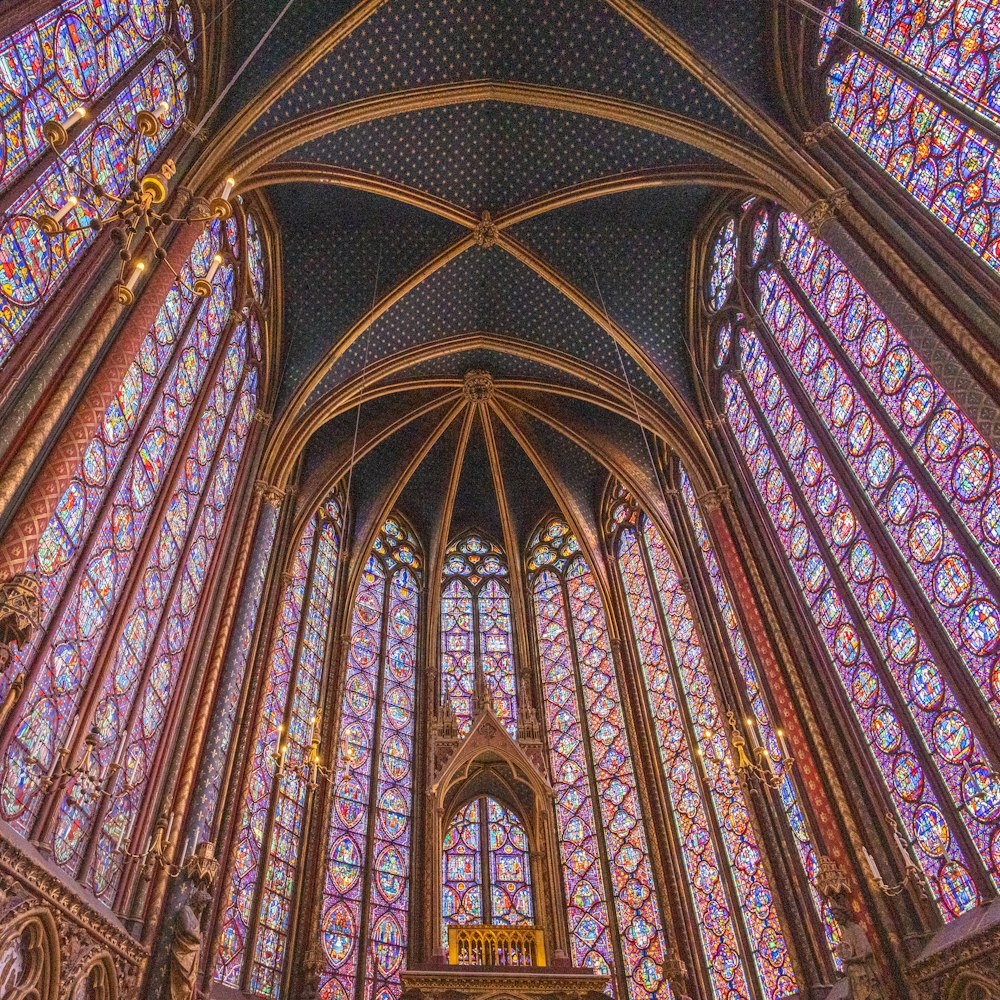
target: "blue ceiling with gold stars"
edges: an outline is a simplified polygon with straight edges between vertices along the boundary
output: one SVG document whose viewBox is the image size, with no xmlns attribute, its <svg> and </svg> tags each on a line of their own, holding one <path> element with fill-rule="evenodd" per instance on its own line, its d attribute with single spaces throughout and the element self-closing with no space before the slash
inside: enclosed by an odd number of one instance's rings
<svg viewBox="0 0 1000 1000">
<path fill-rule="evenodd" d="M 284 410 L 308 378 L 305 408 L 332 406 L 347 379 L 407 387 L 380 398 L 361 430 L 401 425 L 356 468 L 366 506 L 398 491 L 412 508 L 420 495 L 444 493 L 459 435 L 452 425 L 416 469 L 407 471 L 409 458 L 427 442 L 440 414 L 401 423 L 437 393 L 455 392 L 470 368 L 489 371 L 526 440 L 522 444 L 497 420 L 497 440 L 508 475 L 541 495 L 518 520 L 518 532 L 530 532 L 534 518 L 559 505 L 522 447 L 530 437 L 566 496 L 596 504 L 612 465 L 623 463 L 652 486 L 648 444 L 633 420 L 609 416 L 580 362 L 600 370 L 622 399 L 636 393 L 678 426 L 696 396 L 688 350 L 692 239 L 725 185 L 746 183 L 731 162 L 736 143 L 766 158 L 769 148 L 741 103 L 781 123 L 782 107 L 772 80 L 768 0 L 521 0 L 392 0 L 364 5 L 327 0 L 294 0 L 276 30 L 260 41 L 284 2 L 237 0 L 230 17 L 230 68 L 257 48 L 212 125 L 254 103 L 231 152 L 241 182 L 266 169 L 255 185 L 271 203 L 281 245 L 282 351 L 276 409 Z M 482 444 L 477 437 L 463 472 L 459 519 L 495 521 L 496 502 Z M 345 415 L 321 424 L 306 448 L 306 478 L 317 481 L 343 461 L 353 419 Z M 499 242 L 484 248 L 467 239 L 484 211 L 502 224 Z M 694 128 L 681 139 L 663 134 L 677 115 Z M 611 339 L 609 323 L 622 330 L 635 346 L 631 353 Z M 340 112 L 336 130 L 314 127 L 323 112 Z M 660 40 L 678 37 L 687 52 L 675 58 Z M 441 267 L 430 265 L 462 240 L 465 248 Z M 373 322 L 367 313 L 387 295 L 395 299 Z M 601 458 L 558 428 L 572 425 Z M 336 45 L 319 43 L 349 22 Z M 418 515 L 429 531 L 435 522 L 428 507 Z M 446 338 L 455 342 L 435 357 L 436 343 Z M 311 66 L 292 72 L 311 51 Z"/>
</svg>

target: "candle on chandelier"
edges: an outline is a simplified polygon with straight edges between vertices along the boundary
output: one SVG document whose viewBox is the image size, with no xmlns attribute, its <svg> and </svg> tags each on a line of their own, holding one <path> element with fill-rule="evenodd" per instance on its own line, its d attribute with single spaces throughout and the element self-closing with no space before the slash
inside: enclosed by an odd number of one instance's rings
<svg viewBox="0 0 1000 1000">
<path fill-rule="evenodd" d="M 883 882 L 882 877 L 874 858 L 865 846 L 861 846 L 861 850 L 862 854 L 873 877 L 877 882 Z"/>
<path fill-rule="evenodd" d="M 75 196 L 70 196 L 65 203 L 52 217 L 55 223 L 60 223 L 68 213 L 79 204 L 79 199 Z"/>
<path fill-rule="evenodd" d="M 171 811 L 169 817 L 164 840 L 168 843 L 170 842 L 171 835 L 175 818 L 175 812 Z"/>
<path fill-rule="evenodd" d="M 86 117 L 87 111 L 85 107 L 82 105 L 76 108 L 69 116 L 63 124 L 67 130 L 79 121 Z"/>
<path fill-rule="evenodd" d="M 137 261 L 133 271 L 125 285 L 126 289 L 130 292 L 134 292 L 135 288 L 140 276 L 145 268 L 145 263 L 142 261 Z"/>
<path fill-rule="evenodd" d="M 227 177 L 220 197 L 224 200 L 228 200 L 235 186 L 236 182 L 234 178 L 230 176 L 231 177 Z"/>
<path fill-rule="evenodd" d="M 784 730 L 780 728 L 776 730 L 776 734 L 783 757 L 788 758 L 790 757 L 786 740 Z"/>
<path fill-rule="evenodd" d="M 211 265 L 204 279 L 206 282 L 211 283 L 223 260 L 222 255 L 217 253 L 213 258 Z"/>
<path fill-rule="evenodd" d="M 166 100 L 162 100 L 156 107 L 156 112 L 161 119 L 165 119 L 169 111 L 169 104 Z"/>
<path fill-rule="evenodd" d="M 913 858 L 910 852 L 909 845 L 903 838 L 897 828 L 893 833 L 895 842 L 899 851 L 903 858 L 906 867 L 909 868 L 913 867 Z"/>
</svg>

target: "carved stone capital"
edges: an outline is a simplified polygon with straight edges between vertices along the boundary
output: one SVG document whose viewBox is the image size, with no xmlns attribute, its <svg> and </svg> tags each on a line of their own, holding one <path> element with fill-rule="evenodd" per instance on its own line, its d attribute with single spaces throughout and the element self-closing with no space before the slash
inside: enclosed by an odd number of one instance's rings
<svg viewBox="0 0 1000 1000">
<path fill-rule="evenodd" d="M 35 573 L 17 573 L 0 583 L 0 644 L 11 645 L 19 648 L 29 639 L 40 622 L 40 583 Z"/>
<path fill-rule="evenodd" d="M 280 508 L 281 504 L 287 493 L 287 491 L 275 485 L 264 480 L 257 480 L 254 485 L 254 494 L 259 497 L 266 503 L 274 509 Z"/>
<path fill-rule="evenodd" d="M 842 212 L 849 202 L 849 195 L 846 189 L 841 188 L 832 192 L 827 197 L 819 199 L 810 206 L 802 213 L 801 218 L 811 233 L 815 236 L 820 236 L 824 227 L 837 218 Z"/>
<path fill-rule="evenodd" d="M 274 415 L 259 408 L 254 410 L 253 417 L 252 416 L 253 421 L 260 424 L 265 427 L 270 427 Z"/>
<path fill-rule="evenodd" d="M 497 244 L 499 237 L 499 232 L 498 228 L 492 219 L 491 213 L 483 210 L 480 222 L 476 226 L 473 231 L 473 237 L 477 245 L 481 249 L 489 249 Z"/>
<path fill-rule="evenodd" d="M 718 510 L 723 507 L 730 505 L 732 496 L 730 486 L 723 484 L 712 490 L 707 491 L 703 496 L 699 498 L 699 504 L 707 514 Z"/>
<path fill-rule="evenodd" d="M 803 132 L 801 138 L 804 146 L 808 148 L 813 148 L 821 143 L 832 135 L 834 131 L 833 125 L 828 121 L 824 121 L 818 125 Z"/>
</svg>

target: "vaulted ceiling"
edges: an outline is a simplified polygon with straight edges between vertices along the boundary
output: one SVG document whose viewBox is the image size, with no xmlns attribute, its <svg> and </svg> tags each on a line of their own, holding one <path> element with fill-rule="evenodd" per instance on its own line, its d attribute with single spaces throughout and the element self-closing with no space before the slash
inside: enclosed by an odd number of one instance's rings
<svg viewBox="0 0 1000 1000">
<path fill-rule="evenodd" d="M 612 469 L 652 496 L 651 439 L 695 444 L 697 403 L 689 340 L 692 239 L 707 211 L 726 190 L 749 189 L 801 203 L 812 197 L 782 139 L 781 110 L 767 53 L 772 0 L 510 0 L 369 0 L 363 3 L 296 0 L 267 35 L 282 5 L 237 0 L 229 31 L 229 75 L 250 58 L 212 123 L 216 134 L 200 168 L 207 179 L 233 172 L 242 191 L 258 191 L 271 205 L 280 276 L 282 352 L 270 464 L 273 477 L 287 476 L 301 454 L 304 494 L 316 497 L 355 462 L 351 503 L 372 513 L 354 525 L 365 536 L 385 505 L 396 502 L 428 543 L 473 526 L 521 548 L 538 518 L 558 505 L 579 520 L 578 531 L 593 539 L 598 498 Z M 472 369 L 490 372 L 495 389 L 489 402 L 470 402 L 462 392 L 462 378 Z M 512 498 L 505 540 L 498 481 Z"/>
</svg>

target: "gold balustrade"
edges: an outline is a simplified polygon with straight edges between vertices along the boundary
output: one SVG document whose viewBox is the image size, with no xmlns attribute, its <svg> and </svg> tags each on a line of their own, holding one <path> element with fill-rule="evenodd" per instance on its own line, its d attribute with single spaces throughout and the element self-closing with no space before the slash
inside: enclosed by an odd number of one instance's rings
<svg viewBox="0 0 1000 1000">
<path fill-rule="evenodd" d="M 533 926 L 516 926 L 455 925 L 448 927 L 449 965 L 509 967 L 546 966 L 544 939 L 541 929 Z"/>
</svg>

